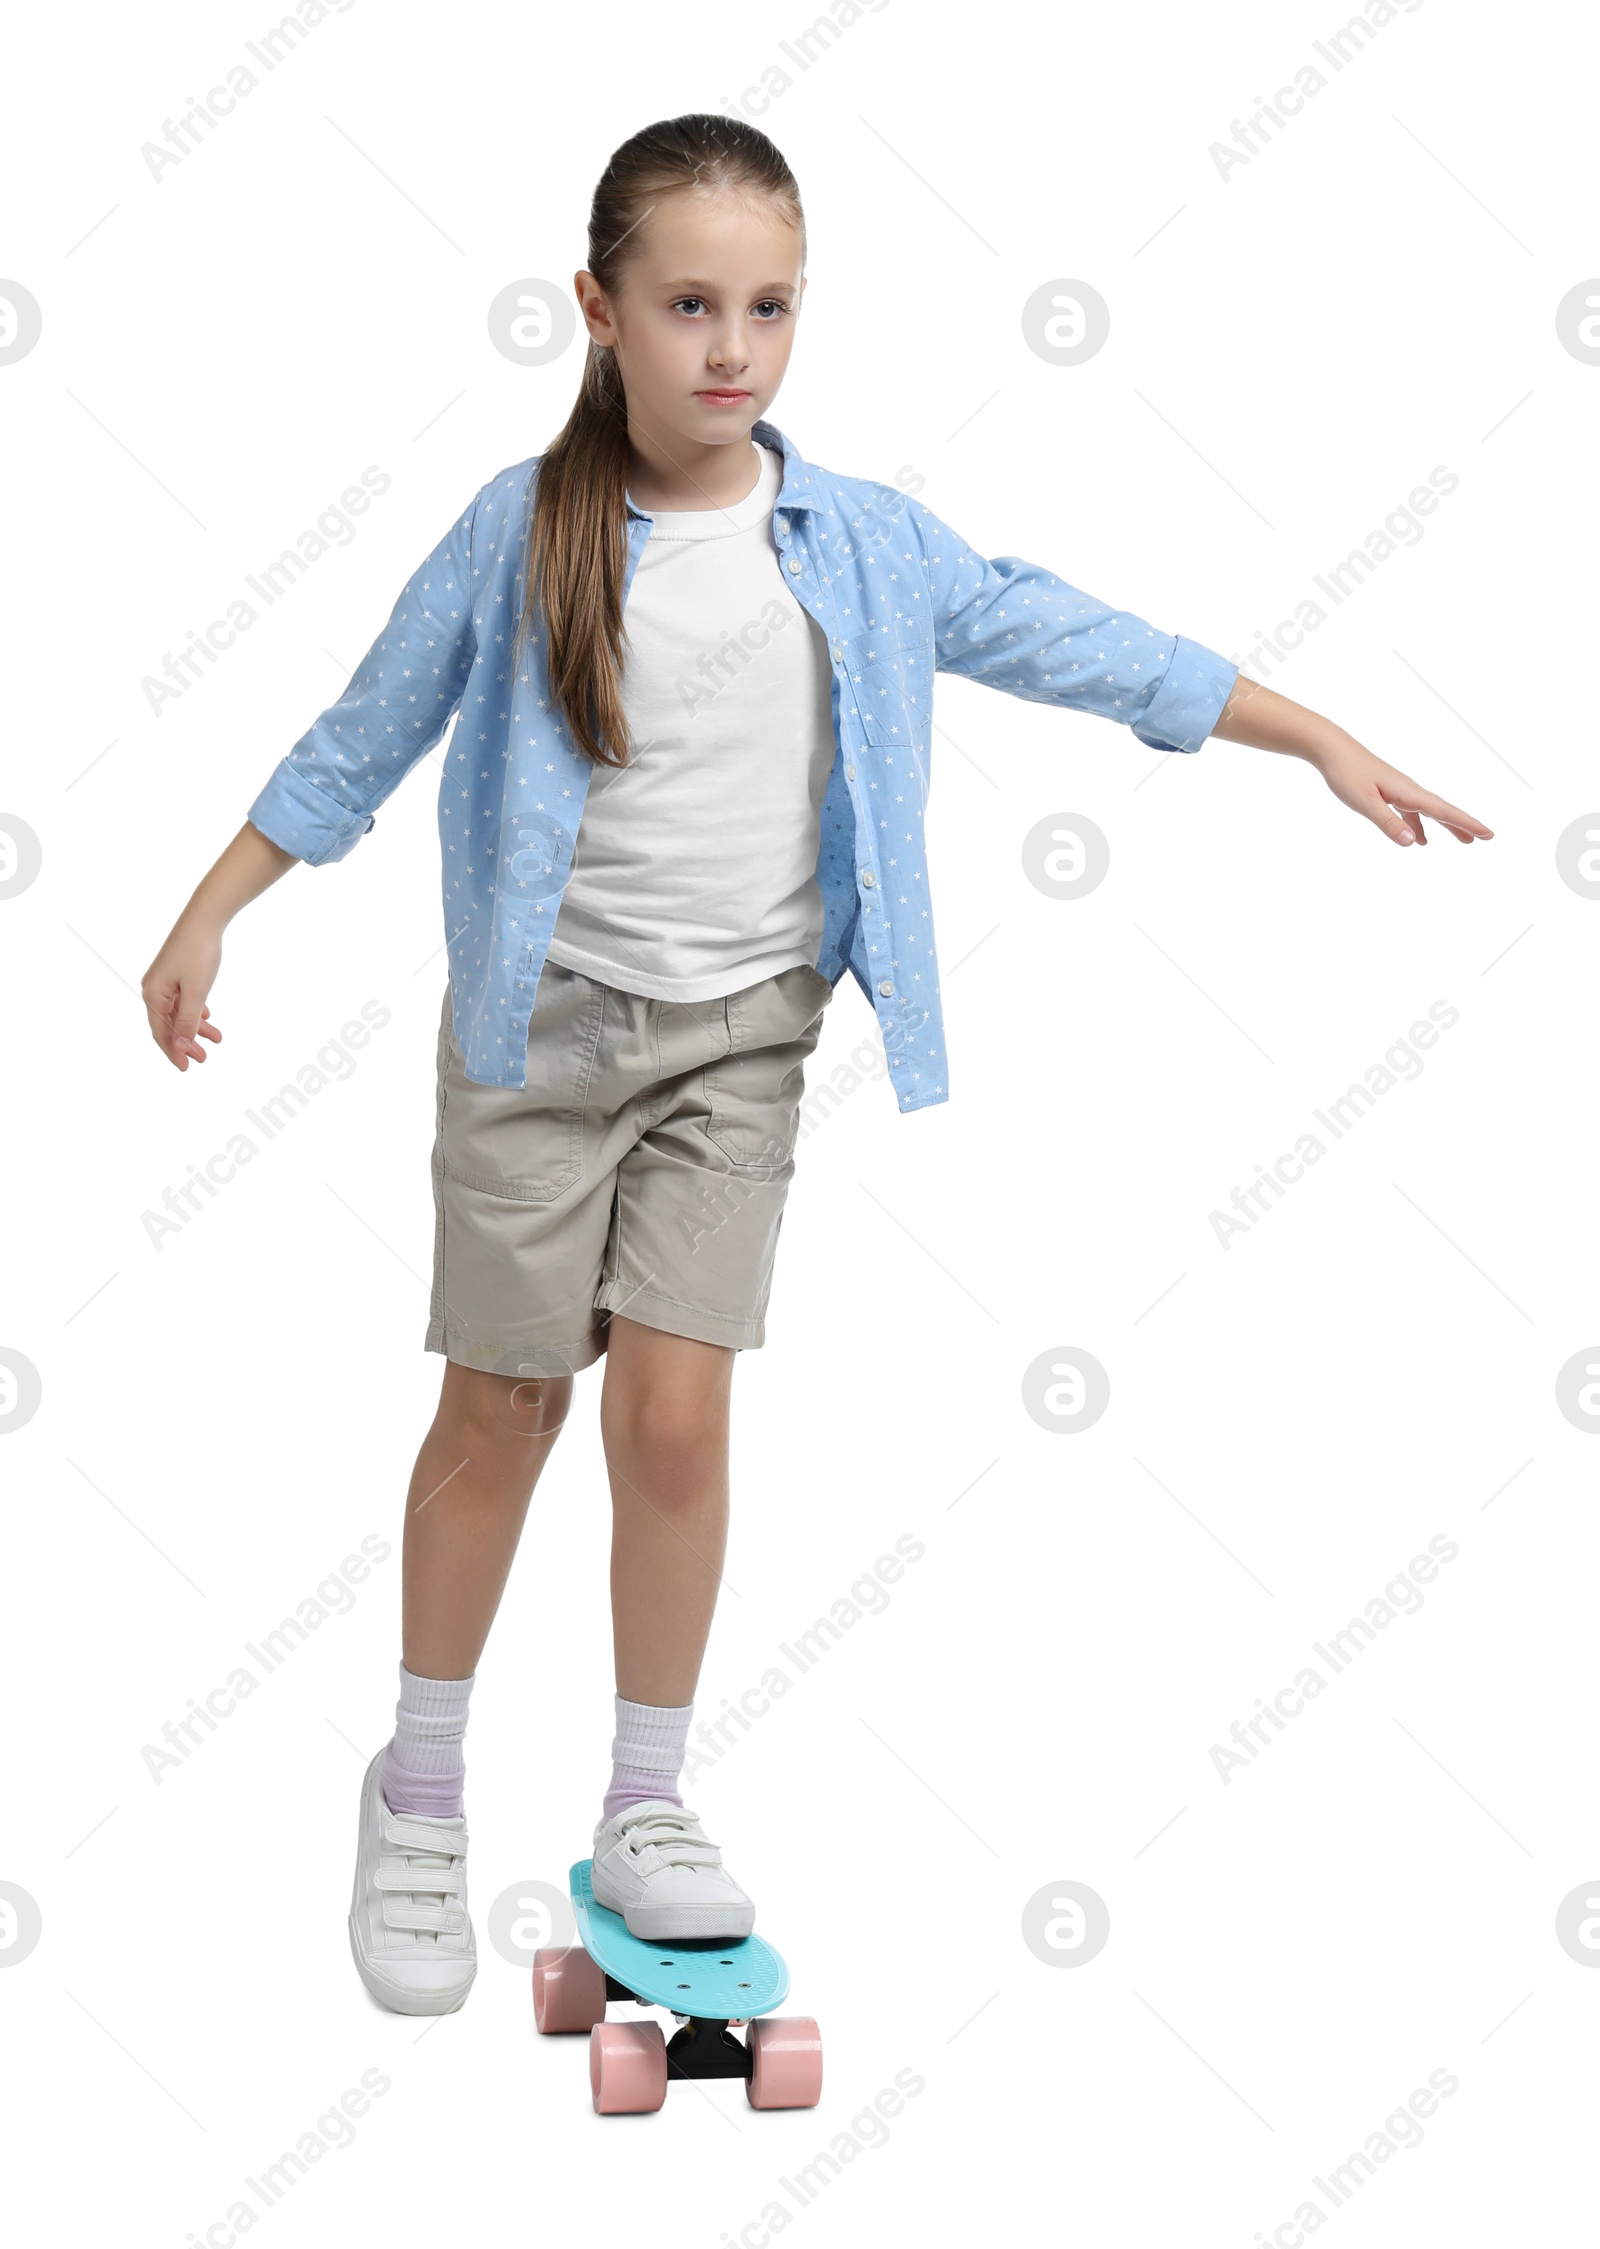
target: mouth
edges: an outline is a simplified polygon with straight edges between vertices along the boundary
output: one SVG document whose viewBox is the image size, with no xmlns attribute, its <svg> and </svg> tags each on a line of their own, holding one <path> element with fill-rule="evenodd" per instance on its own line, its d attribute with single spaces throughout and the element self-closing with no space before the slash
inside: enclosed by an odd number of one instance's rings
<svg viewBox="0 0 1600 2249">
<path fill-rule="evenodd" d="M 698 390 L 693 394 L 697 399 L 714 406 L 735 406 L 748 402 L 754 394 L 747 390 L 734 388 L 710 388 Z"/>
</svg>

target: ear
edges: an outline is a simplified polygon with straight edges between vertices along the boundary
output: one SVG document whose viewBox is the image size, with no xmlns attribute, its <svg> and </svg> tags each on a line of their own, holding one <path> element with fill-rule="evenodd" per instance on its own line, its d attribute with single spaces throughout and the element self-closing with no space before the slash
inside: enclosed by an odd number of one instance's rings
<svg viewBox="0 0 1600 2249">
<path fill-rule="evenodd" d="M 573 285 L 581 316 L 592 339 L 601 344 L 609 344 L 615 341 L 603 291 L 595 276 L 586 269 L 580 269 L 573 275 Z"/>
</svg>

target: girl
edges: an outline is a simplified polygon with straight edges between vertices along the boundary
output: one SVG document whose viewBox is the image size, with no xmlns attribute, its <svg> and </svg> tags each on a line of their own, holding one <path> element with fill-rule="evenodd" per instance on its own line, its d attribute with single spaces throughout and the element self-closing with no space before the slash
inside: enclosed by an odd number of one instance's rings
<svg viewBox="0 0 1600 2249">
<path fill-rule="evenodd" d="M 467 1702 L 534 1486 L 570 1408 L 575 1373 L 606 1356 L 599 1411 L 613 1505 L 614 1763 L 593 1840 L 594 1893 L 646 1939 L 743 1936 L 756 1910 L 677 1789 L 725 1549 L 730 1381 L 737 1352 L 760 1347 L 808 1057 L 845 968 L 876 1010 L 901 1111 L 946 1100 L 937 960 L 922 837 L 935 670 L 1119 720 L 1149 746 L 1192 753 L 1211 735 L 1300 757 L 1396 844 L 1425 843 L 1424 814 L 1467 843 L 1490 830 L 1194 640 L 1163 633 L 1012 556 L 986 560 L 916 500 L 812 465 L 765 415 L 785 375 L 804 289 L 805 233 L 797 185 L 774 144 L 741 121 L 696 114 L 649 126 L 615 151 L 597 187 L 576 291 L 590 338 L 579 400 L 549 449 L 484 484 L 413 577 L 349 687 L 280 762 L 153 962 L 142 987 L 155 1041 L 180 1071 L 221 1037 L 207 1005 L 229 919 L 293 865 L 341 859 L 455 714 L 439 805 L 449 975 L 439 1034 L 433 1182 L 437 1216 L 429 1349 L 445 1357 L 440 1403 L 411 1477 L 404 1533 L 403 1635 L 395 1734 L 365 1774 L 350 1934 L 358 1972 L 381 2002 L 407 2014 L 459 2008 L 475 1974 L 462 1793 Z"/>
</svg>

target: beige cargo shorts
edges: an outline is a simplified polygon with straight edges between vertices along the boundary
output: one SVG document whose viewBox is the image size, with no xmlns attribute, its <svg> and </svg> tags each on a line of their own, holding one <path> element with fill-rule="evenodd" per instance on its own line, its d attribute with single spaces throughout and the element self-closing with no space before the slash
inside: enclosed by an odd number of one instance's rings
<svg viewBox="0 0 1600 2249">
<path fill-rule="evenodd" d="M 441 1015 L 433 1176 L 437 1220 L 428 1349 L 464 1366 L 507 1375 L 548 1376 L 581 1370 L 604 1354 L 612 1313 L 695 1339 L 740 1349 L 759 1347 L 796 1143 L 806 1060 L 816 1045 L 833 986 L 813 967 L 798 964 L 720 999 L 678 1003 L 627 993 L 546 959 L 530 1019 L 525 1089 L 490 1087 L 466 1078 L 447 986 Z"/>
</svg>

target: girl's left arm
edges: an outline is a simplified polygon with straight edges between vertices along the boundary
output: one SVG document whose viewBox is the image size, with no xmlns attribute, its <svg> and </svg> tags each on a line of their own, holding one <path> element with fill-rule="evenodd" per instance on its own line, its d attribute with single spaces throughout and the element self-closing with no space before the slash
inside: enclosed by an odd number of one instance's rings
<svg viewBox="0 0 1600 2249">
<path fill-rule="evenodd" d="M 1137 740 L 1166 752 L 1193 753 L 1213 737 L 1300 757 L 1317 768 L 1333 793 L 1399 844 L 1427 841 L 1421 814 L 1436 820 L 1464 842 L 1491 838 L 1491 829 L 1379 759 L 1333 722 L 1242 674 L 1234 663 L 1192 638 L 1162 632 L 1139 617 L 1074 587 L 1049 570 L 1012 555 L 985 557 L 922 502 L 885 487 L 880 514 L 911 533 L 896 560 L 919 560 L 932 611 L 935 668 L 1025 699 L 1088 712 L 1125 724 Z M 901 700 L 927 725 L 930 684 L 905 668 L 891 607 L 863 653 L 860 693 L 892 711 Z"/>
<path fill-rule="evenodd" d="M 1424 813 L 1465 843 L 1492 838 L 1492 831 L 1473 815 L 1449 803 L 1379 758 L 1332 721 L 1240 673 L 1213 730 L 1214 737 L 1302 758 L 1319 772 L 1331 791 L 1344 803 L 1368 818 L 1396 844 L 1425 843 Z"/>
</svg>

